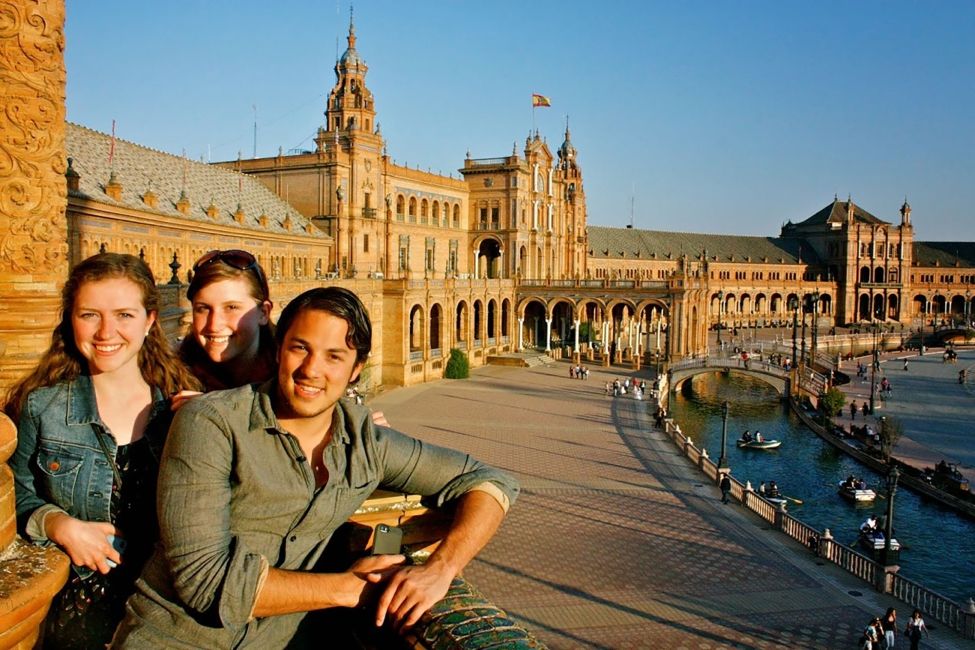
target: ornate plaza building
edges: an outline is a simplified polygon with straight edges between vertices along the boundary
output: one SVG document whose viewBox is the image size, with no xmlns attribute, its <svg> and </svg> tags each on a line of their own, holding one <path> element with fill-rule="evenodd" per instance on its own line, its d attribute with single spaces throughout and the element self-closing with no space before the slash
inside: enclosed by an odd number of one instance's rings
<svg viewBox="0 0 975 650">
<path fill-rule="evenodd" d="M 441 377 L 451 347 L 465 351 L 474 366 L 486 363 L 489 357 L 531 348 L 600 362 L 655 363 L 708 353 L 709 330 L 776 327 L 813 312 L 820 328 L 876 322 L 898 329 L 971 320 L 975 285 L 975 243 L 915 242 L 910 204 L 886 221 L 849 200 L 835 198 L 816 214 L 784 226 L 776 237 L 699 234 L 588 226 L 581 158 L 566 127 L 562 144 L 553 152 L 536 130 L 508 154 L 486 159 L 463 158 L 459 179 L 398 165 L 388 155 L 376 100 L 367 83 L 368 66 L 358 51 L 354 27 L 350 24 L 347 47 L 339 60 L 313 150 L 208 165 L 143 147 L 73 124 L 64 125 L 66 231 L 19 227 L 18 238 L 42 237 L 51 250 L 65 250 L 69 266 L 101 249 L 143 255 L 164 287 L 168 305 L 161 319 L 175 339 L 186 329 L 185 290 L 193 260 L 211 248 L 243 248 L 255 253 L 270 277 L 276 312 L 301 291 L 325 283 L 339 283 L 362 294 L 380 333 L 365 378 L 366 386 L 414 384 Z M 49 316 L 37 322 L 3 369 L 4 383 L 30 366 L 32 348 L 40 350 Z M 28 295 L 19 292 L 6 317 L 16 319 L 17 308 L 32 309 Z M 5 273 L 29 275 L 17 257 Z"/>
</svg>

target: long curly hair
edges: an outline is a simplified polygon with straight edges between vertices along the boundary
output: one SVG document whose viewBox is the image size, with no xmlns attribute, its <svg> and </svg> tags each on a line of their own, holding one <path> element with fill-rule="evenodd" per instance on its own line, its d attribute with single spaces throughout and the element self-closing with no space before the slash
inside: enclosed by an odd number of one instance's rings
<svg viewBox="0 0 975 650">
<path fill-rule="evenodd" d="M 71 380 L 89 372 L 87 361 L 76 347 L 72 323 L 75 300 L 81 286 L 86 283 L 119 278 L 130 280 L 141 289 L 142 303 L 147 313 L 154 313 L 158 316 L 160 305 L 160 294 L 151 271 L 144 261 L 132 255 L 113 253 L 100 253 L 86 259 L 73 268 L 61 292 L 61 314 L 59 323 L 52 332 L 51 344 L 33 371 L 11 387 L 5 401 L 4 411 L 16 422 L 21 414 L 27 396 L 36 389 Z M 185 389 L 198 390 L 201 385 L 175 354 L 157 320 L 151 327 L 139 353 L 138 362 L 143 377 L 150 386 L 157 387 L 167 396 Z"/>
<path fill-rule="evenodd" d="M 239 269 L 218 260 L 196 269 L 187 291 L 187 296 L 191 304 L 197 292 L 214 283 L 227 280 L 243 280 L 247 286 L 249 295 L 258 303 L 271 302 L 265 284 L 259 279 L 266 276 L 262 268 L 246 269 Z M 203 349 L 191 330 L 183 339 L 178 350 L 179 356 L 208 390 L 231 388 L 238 386 L 224 365 L 213 362 Z M 277 346 L 275 338 L 275 327 L 269 318 L 268 322 L 259 328 L 259 338 L 258 357 L 252 368 L 252 375 L 246 383 L 255 383 L 264 381 L 273 374 L 277 364 Z"/>
</svg>

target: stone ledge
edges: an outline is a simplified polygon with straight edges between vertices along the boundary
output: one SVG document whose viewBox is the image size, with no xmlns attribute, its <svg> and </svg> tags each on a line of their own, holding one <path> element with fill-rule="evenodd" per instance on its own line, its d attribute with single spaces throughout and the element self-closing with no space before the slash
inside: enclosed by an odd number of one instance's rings
<svg viewBox="0 0 975 650">
<path fill-rule="evenodd" d="M 65 582 L 69 568 L 68 557 L 56 549 L 37 547 L 18 539 L 0 554 L 0 649 L 22 648 L 27 649 L 33 647 L 41 624 L 54 596 Z"/>
</svg>

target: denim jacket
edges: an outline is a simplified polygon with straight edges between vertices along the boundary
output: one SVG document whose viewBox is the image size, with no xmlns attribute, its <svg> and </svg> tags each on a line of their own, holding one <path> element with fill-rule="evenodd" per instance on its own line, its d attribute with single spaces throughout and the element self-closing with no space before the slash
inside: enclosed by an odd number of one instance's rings
<svg viewBox="0 0 975 650">
<path fill-rule="evenodd" d="M 18 424 L 18 444 L 9 464 L 15 476 L 16 511 L 19 532 L 36 544 L 50 545 L 44 529 L 44 517 L 53 512 L 64 512 L 80 520 L 109 522 L 114 472 L 99 441 L 99 436 L 114 460 L 117 448 L 116 441 L 99 416 L 91 376 L 81 374 L 76 379 L 33 390 L 28 396 Z M 150 419 L 144 434 L 155 457 L 160 457 L 171 416 L 167 401 L 158 388 L 153 388 Z M 75 571 L 83 578 L 93 573 L 89 568 L 74 566 Z"/>
</svg>

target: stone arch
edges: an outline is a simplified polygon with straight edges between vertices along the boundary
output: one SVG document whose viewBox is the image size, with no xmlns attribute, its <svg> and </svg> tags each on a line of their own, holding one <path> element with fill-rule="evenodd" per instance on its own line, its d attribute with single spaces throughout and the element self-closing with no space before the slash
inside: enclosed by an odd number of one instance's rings
<svg viewBox="0 0 975 650">
<path fill-rule="evenodd" d="M 858 302 L 858 320 L 870 320 L 870 296 L 865 293 L 860 295 Z"/>
<path fill-rule="evenodd" d="M 473 303 L 473 340 L 476 345 L 480 343 L 483 339 L 484 311 L 484 307 L 483 302 L 479 299 L 475 299 Z"/>
<path fill-rule="evenodd" d="M 770 300 L 770 313 L 778 316 L 783 314 L 786 312 L 787 304 L 779 293 L 772 293 Z"/>
<path fill-rule="evenodd" d="M 486 326 L 488 341 L 495 340 L 497 336 L 497 302 L 494 298 L 490 298 L 487 303 Z"/>
<path fill-rule="evenodd" d="M 884 296 L 881 294 L 875 294 L 873 298 L 873 312 L 872 314 L 874 318 L 883 320 L 885 317 L 885 305 Z"/>
<path fill-rule="evenodd" d="M 460 226 L 460 208 L 459 204 L 453 204 L 453 211 L 452 226 L 456 228 Z"/>
<path fill-rule="evenodd" d="M 475 243 L 475 249 L 477 277 L 488 278 L 499 278 L 503 277 L 502 259 L 503 255 L 503 245 L 501 241 L 495 237 L 491 236 L 485 236 Z"/>
<path fill-rule="evenodd" d="M 417 201 L 415 196 L 410 196 L 408 204 L 408 216 L 415 218 L 417 213 Z"/>
<path fill-rule="evenodd" d="M 874 271 L 874 283 L 881 283 L 885 282 L 885 271 L 883 267 L 877 267 Z"/>
<path fill-rule="evenodd" d="M 438 200 L 434 200 L 431 205 L 431 224 L 439 226 L 440 224 L 441 213 L 440 212 L 440 204 Z"/>
<path fill-rule="evenodd" d="M 504 298 L 501 303 L 500 325 L 501 337 L 506 338 L 510 335 L 511 301 L 507 298 Z"/>
<path fill-rule="evenodd" d="M 574 341 L 574 335 L 575 305 L 569 300 L 565 298 L 555 298 L 546 304 L 546 310 L 551 320 L 551 332 L 550 339 L 554 346 L 557 341 L 559 345 L 566 345 Z"/>
<path fill-rule="evenodd" d="M 898 319 L 899 311 L 899 306 L 898 295 L 892 294 L 887 297 L 887 319 Z"/>
<path fill-rule="evenodd" d="M 424 311 L 422 305 L 416 304 L 410 309 L 409 324 L 409 349 L 411 353 L 417 352 L 423 350 L 423 343 Z"/>
<path fill-rule="evenodd" d="M 929 302 L 924 294 L 917 294 L 912 298 L 913 312 L 914 316 L 923 317 L 927 312 L 928 304 Z"/>
<path fill-rule="evenodd" d="M 867 265 L 860 268 L 860 283 L 869 283 L 871 280 L 871 276 L 870 269 Z"/>
<path fill-rule="evenodd" d="M 440 350 L 442 346 L 442 309 L 440 303 L 434 303 L 430 309 L 429 334 L 429 350 Z"/>
<path fill-rule="evenodd" d="M 427 199 L 423 198 L 420 202 L 420 215 L 421 219 L 426 219 L 429 215 L 429 204 Z"/>
<path fill-rule="evenodd" d="M 456 304 L 455 313 L 454 340 L 458 347 L 465 349 L 468 338 L 467 334 L 469 330 L 469 308 L 466 301 L 462 300 Z"/>
<path fill-rule="evenodd" d="M 546 342 L 545 331 L 547 315 L 547 307 L 541 299 L 533 297 L 525 299 L 519 306 L 518 311 L 521 316 L 522 328 L 520 334 L 520 340 L 525 348 L 544 349 Z"/>
<path fill-rule="evenodd" d="M 401 194 L 397 194 L 396 199 L 396 214 L 400 216 L 404 215 L 405 211 L 405 197 Z"/>
</svg>

